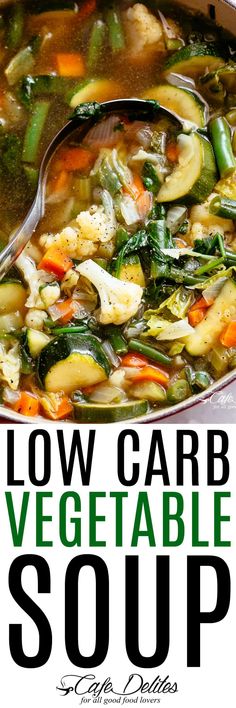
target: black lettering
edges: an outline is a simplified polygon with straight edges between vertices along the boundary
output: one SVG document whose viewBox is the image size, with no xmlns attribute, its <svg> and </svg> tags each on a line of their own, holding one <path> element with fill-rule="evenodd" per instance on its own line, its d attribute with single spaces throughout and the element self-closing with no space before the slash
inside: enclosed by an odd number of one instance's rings
<svg viewBox="0 0 236 708">
<path fill-rule="evenodd" d="M 22 624 L 12 624 L 9 628 L 9 643 L 11 656 L 16 664 L 21 667 L 31 669 L 38 668 L 46 664 L 51 654 L 52 642 L 52 634 L 49 622 L 42 610 L 36 604 L 24 590 L 22 586 L 22 573 L 25 568 L 29 566 L 34 567 L 37 573 L 38 581 L 38 593 L 50 593 L 50 570 L 46 561 L 43 557 L 36 555 L 22 555 L 15 559 L 10 567 L 9 576 L 9 587 L 12 597 L 19 606 L 33 621 L 38 629 L 39 637 L 39 645 L 37 654 L 33 656 L 27 656 L 24 651 L 22 637 Z"/>
<path fill-rule="evenodd" d="M 187 665 L 190 667 L 200 667 L 201 624 L 206 623 L 210 624 L 221 621 L 226 615 L 228 611 L 230 603 L 230 573 L 227 565 L 222 558 L 215 556 L 189 556 L 187 563 Z M 210 567 L 214 568 L 217 578 L 217 598 L 215 608 L 210 612 L 202 612 L 200 606 L 201 584 L 201 567 Z"/>
</svg>

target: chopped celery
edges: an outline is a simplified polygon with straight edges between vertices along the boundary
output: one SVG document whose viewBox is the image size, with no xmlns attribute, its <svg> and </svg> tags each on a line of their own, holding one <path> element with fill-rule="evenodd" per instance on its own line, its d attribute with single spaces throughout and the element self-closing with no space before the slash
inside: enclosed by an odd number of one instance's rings
<svg viewBox="0 0 236 708">
<path fill-rule="evenodd" d="M 12 86 L 16 84 L 24 75 L 32 71 L 35 63 L 35 60 L 31 46 L 27 46 L 19 51 L 11 60 L 5 70 L 5 74 L 9 85 Z"/>
<path fill-rule="evenodd" d="M 88 177 L 84 177 L 86 178 L 76 178 L 73 183 L 74 189 L 76 193 L 76 195 L 80 201 L 85 202 L 89 201 L 91 199 L 92 191 L 91 179 Z"/>
<path fill-rule="evenodd" d="M 134 384 L 130 387 L 129 392 L 134 398 L 141 399 L 145 399 L 151 402 L 156 403 L 164 403 L 167 397 L 165 389 L 159 384 L 155 382 L 150 381 L 145 381 L 138 383 Z"/>
</svg>

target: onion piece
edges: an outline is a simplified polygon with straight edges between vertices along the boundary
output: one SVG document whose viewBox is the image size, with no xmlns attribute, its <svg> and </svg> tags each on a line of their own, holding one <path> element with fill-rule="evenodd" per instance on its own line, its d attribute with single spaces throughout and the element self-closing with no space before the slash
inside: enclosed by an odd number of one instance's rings
<svg viewBox="0 0 236 708">
<path fill-rule="evenodd" d="M 202 295 L 206 301 L 207 304 L 210 305 L 212 304 L 218 295 L 227 279 L 226 277 L 223 277 L 218 279 L 215 283 L 211 285 L 204 290 L 203 289 Z"/>
<path fill-rule="evenodd" d="M 109 360 L 112 366 L 116 367 L 117 369 L 120 365 L 120 360 L 116 354 L 111 344 L 108 340 L 105 340 L 102 344 L 103 349 Z"/>
<path fill-rule="evenodd" d="M 125 392 L 121 389 L 117 387 L 113 386 L 106 382 L 101 384 L 97 385 L 92 392 L 89 397 L 90 401 L 97 403 L 103 403 L 108 404 L 114 402 L 119 403 L 127 398 Z"/>
<path fill-rule="evenodd" d="M 175 234 L 179 229 L 185 220 L 187 216 L 187 208 L 184 206 L 173 206 L 167 211 L 166 226 L 170 229 L 171 233 L 171 234 Z"/>
<path fill-rule="evenodd" d="M 5 387 L 3 390 L 3 401 L 8 404 L 10 405 L 14 405 L 19 400 L 20 396 L 20 392 L 18 391 L 14 391 L 8 387 Z"/>
<path fill-rule="evenodd" d="M 115 127 L 120 123 L 120 117 L 112 115 L 108 119 L 101 121 L 92 128 L 88 133 L 85 140 L 86 144 L 91 147 L 109 147 L 116 144 L 120 140 L 120 136 L 119 131 L 114 131 Z"/>
</svg>

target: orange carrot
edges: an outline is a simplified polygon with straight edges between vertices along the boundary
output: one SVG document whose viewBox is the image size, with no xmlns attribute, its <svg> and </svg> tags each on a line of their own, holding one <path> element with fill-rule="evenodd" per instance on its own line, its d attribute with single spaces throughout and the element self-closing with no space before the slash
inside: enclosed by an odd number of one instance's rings
<svg viewBox="0 0 236 708">
<path fill-rule="evenodd" d="M 174 163 L 178 161 L 179 151 L 177 143 L 169 143 L 166 148 L 166 156 L 169 161 L 169 162 Z"/>
<path fill-rule="evenodd" d="M 38 268 L 50 273 L 54 273 L 58 278 L 58 279 L 62 279 L 69 269 L 73 266 L 73 262 L 63 249 L 60 248 L 56 245 L 52 245 L 46 252 L 38 266 Z"/>
<path fill-rule="evenodd" d="M 201 298 L 196 301 L 191 307 L 188 312 L 188 320 L 190 325 L 194 327 L 202 321 L 206 314 L 206 309 L 213 303 L 211 302 L 207 303 L 203 296 Z"/>
<path fill-rule="evenodd" d="M 59 319 L 60 319 L 61 323 L 65 324 L 67 323 L 72 319 L 76 312 L 78 306 L 76 301 L 71 298 L 69 298 L 61 302 L 57 303 L 56 306 L 58 312 L 58 316 L 59 314 L 61 315 Z"/>
<path fill-rule="evenodd" d="M 206 312 L 205 313 L 205 308 L 199 308 L 195 310 L 194 309 L 191 313 L 190 310 L 188 314 L 188 318 L 189 324 L 193 327 L 194 327 L 198 324 L 204 319 Z"/>
<path fill-rule="evenodd" d="M 62 192 L 67 189 L 68 186 L 69 188 L 70 180 L 70 176 L 66 170 L 62 170 L 59 174 L 54 176 L 50 181 L 49 186 L 49 191 L 54 193 L 58 193 Z"/>
<path fill-rule="evenodd" d="M 122 358 L 122 366 L 127 367 L 129 367 L 140 368 L 148 365 L 148 361 L 147 357 L 141 354 L 137 354 L 137 355 L 129 353 L 126 353 Z"/>
<path fill-rule="evenodd" d="M 25 416 L 29 417 L 33 417 L 39 414 L 39 401 L 35 396 L 30 393 L 26 391 L 22 391 L 19 398 L 16 403 L 12 406 L 13 410 Z"/>
<path fill-rule="evenodd" d="M 152 366 L 144 366 L 138 371 L 136 376 L 132 379 L 134 382 L 149 381 L 153 381 L 158 383 L 164 386 L 168 385 L 169 379 L 169 374 L 162 369 Z"/>
<path fill-rule="evenodd" d="M 79 10 L 79 19 L 83 21 L 84 20 L 88 18 L 93 12 L 95 12 L 97 5 L 97 0 L 85 0 L 85 1 L 82 6 Z"/>
<path fill-rule="evenodd" d="M 58 53 L 56 56 L 57 67 L 59 75 L 67 77 L 83 77 L 86 71 L 84 59 L 82 55 L 78 53 Z"/>
<path fill-rule="evenodd" d="M 39 400 L 44 413 L 49 418 L 53 420 L 60 420 L 65 418 L 69 416 L 73 411 L 73 407 L 67 396 L 58 396 L 58 400 L 53 401 L 53 405 L 49 405 L 47 397 L 43 397 Z"/>
<path fill-rule="evenodd" d="M 204 297 L 202 297 L 199 299 L 193 304 L 189 310 L 189 313 L 196 310 L 201 309 L 207 309 L 213 301 L 211 303 L 207 303 Z"/>
<path fill-rule="evenodd" d="M 236 320 L 232 320 L 227 326 L 220 338 L 220 341 L 223 346 L 228 347 L 235 347 L 236 345 Z"/>
<path fill-rule="evenodd" d="M 144 191 L 139 197 L 136 201 L 140 218 L 143 219 L 148 215 L 151 209 L 152 205 L 152 196 L 148 191 Z"/>
<path fill-rule="evenodd" d="M 86 172 L 90 170 L 95 160 L 95 156 L 90 150 L 80 147 L 70 147 L 72 148 L 63 149 L 59 156 L 63 170 L 70 172 L 77 170 L 81 172 Z"/>
</svg>

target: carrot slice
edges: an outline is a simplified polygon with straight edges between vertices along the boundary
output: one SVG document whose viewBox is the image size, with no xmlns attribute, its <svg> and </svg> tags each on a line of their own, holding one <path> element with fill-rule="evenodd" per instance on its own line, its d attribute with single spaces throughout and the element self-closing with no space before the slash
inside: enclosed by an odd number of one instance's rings
<svg viewBox="0 0 236 708">
<path fill-rule="evenodd" d="M 60 317 L 61 323 L 65 324 L 69 322 L 73 317 L 75 313 L 77 310 L 77 305 L 76 301 L 71 298 L 68 298 L 68 299 L 62 302 L 56 304 L 56 308 L 58 312 L 61 316 Z"/>
<path fill-rule="evenodd" d="M 56 56 L 57 68 L 60 76 L 71 77 L 82 77 L 86 74 L 86 69 L 84 59 L 82 55 L 78 53 L 58 53 Z"/>
<path fill-rule="evenodd" d="M 73 266 L 73 262 L 67 254 L 60 248 L 53 244 L 46 252 L 38 266 L 38 268 L 46 271 L 50 273 L 54 273 L 58 278 L 58 279 L 62 279 L 68 270 Z"/>
<path fill-rule="evenodd" d="M 189 323 L 192 327 L 194 327 L 198 324 L 204 319 L 206 312 L 205 313 L 205 308 L 200 308 L 196 309 L 191 312 L 189 311 L 188 315 L 188 319 Z"/>
<path fill-rule="evenodd" d="M 210 304 L 206 302 L 205 298 L 203 297 L 202 297 L 199 299 L 193 304 L 189 310 L 189 313 L 199 309 L 207 309 L 213 301 Z"/>
<path fill-rule="evenodd" d="M 59 156 L 63 170 L 68 172 L 72 172 L 77 170 L 81 172 L 85 172 L 90 170 L 95 160 L 94 154 L 90 150 L 80 147 L 73 147 L 62 150 Z"/>
<path fill-rule="evenodd" d="M 82 6 L 79 10 L 79 19 L 83 21 L 84 20 L 88 18 L 93 12 L 95 12 L 97 5 L 97 0 L 85 0 L 85 1 Z"/>
<path fill-rule="evenodd" d="M 166 148 L 166 156 L 169 161 L 169 162 L 174 163 L 178 161 L 179 151 L 177 143 L 169 143 Z"/>
<path fill-rule="evenodd" d="M 147 366 L 143 366 L 137 373 L 133 380 L 134 382 L 149 381 L 153 381 L 158 383 L 164 386 L 168 385 L 169 379 L 169 374 L 164 370 L 157 367 Z"/>
<path fill-rule="evenodd" d="M 65 190 L 66 190 L 70 183 L 70 176 L 66 170 L 62 170 L 59 174 L 54 176 L 50 181 L 49 186 L 50 192 L 57 193 L 61 192 Z"/>
<path fill-rule="evenodd" d="M 143 219 L 148 215 L 151 209 L 152 203 L 152 198 L 151 194 L 147 191 L 145 191 L 140 195 L 136 201 L 140 218 Z"/>
<path fill-rule="evenodd" d="M 44 413 L 49 418 L 53 420 L 60 420 L 65 418 L 69 416 L 73 411 L 73 407 L 70 401 L 67 396 L 59 397 L 57 404 L 52 405 L 48 405 L 47 397 L 43 397 L 39 400 Z"/>
<path fill-rule="evenodd" d="M 126 353 L 122 358 L 122 366 L 127 367 L 129 367 L 140 368 L 148 365 L 148 358 L 141 354 L 137 355 L 129 353 Z"/>
<path fill-rule="evenodd" d="M 236 320 L 234 320 L 229 323 L 224 331 L 221 336 L 220 339 L 221 344 L 226 347 L 235 347 L 236 345 Z"/>
<path fill-rule="evenodd" d="M 39 402 L 37 398 L 30 393 L 26 391 L 22 391 L 18 400 L 12 407 L 14 411 L 18 412 L 27 417 L 33 417 L 39 414 Z"/>
</svg>

